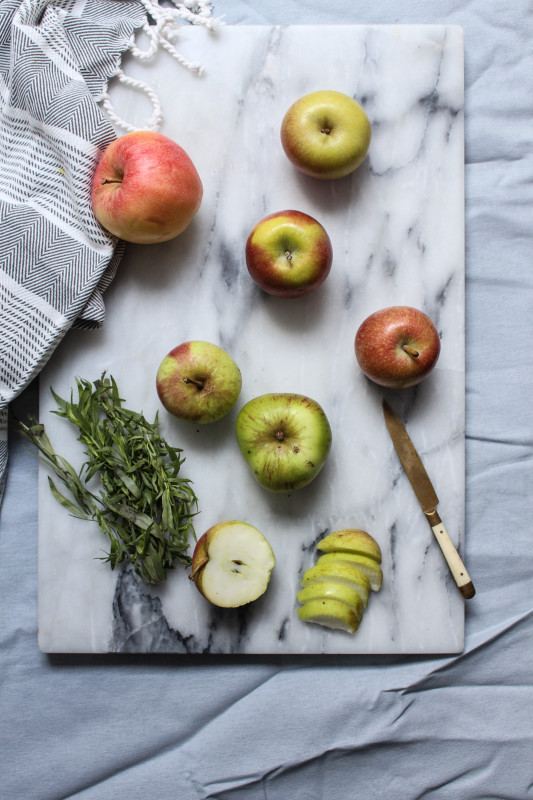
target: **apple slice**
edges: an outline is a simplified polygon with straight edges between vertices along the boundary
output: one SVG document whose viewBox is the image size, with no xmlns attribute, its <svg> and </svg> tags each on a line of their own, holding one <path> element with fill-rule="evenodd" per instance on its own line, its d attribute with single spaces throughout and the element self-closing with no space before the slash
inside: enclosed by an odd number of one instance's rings
<svg viewBox="0 0 533 800">
<path fill-rule="evenodd" d="M 335 551 L 353 553 L 371 558 L 379 564 L 381 564 L 382 558 L 380 547 L 374 538 L 369 534 L 364 531 L 357 529 L 343 529 L 332 533 L 323 538 L 317 545 L 317 549 L 326 553 Z"/>
<path fill-rule="evenodd" d="M 372 558 L 353 553 L 338 551 L 322 554 L 317 561 L 317 565 L 337 563 L 345 563 L 354 567 L 365 574 L 370 583 L 371 590 L 376 592 L 381 589 L 383 578 L 382 570 L 379 564 Z"/>
<path fill-rule="evenodd" d="M 266 591 L 275 562 L 275 556 L 265 536 L 255 527 L 245 522 L 234 520 L 229 520 L 214 525 L 200 537 L 193 552 L 191 579 L 204 597 L 215 605 L 226 608 L 233 608 L 247 604 L 257 599 Z"/>
<path fill-rule="evenodd" d="M 370 591 L 370 583 L 366 575 L 354 567 L 343 563 L 334 563 L 332 564 L 316 564 L 312 567 L 306 570 L 302 579 L 302 586 L 306 587 L 309 584 L 320 581 L 331 582 L 338 582 L 352 589 L 358 593 L 362 601 L 364 609 L 367 607 Z"/>
<path fill-rule="evenodd" d="M 362 615 L 364 607 L 359 593 L 349 586 L 343 583 L 336 581 L 317 581 L 308 584 L 298 592 L 297 596 L 300 603 L 304 604 L 312 600 L 334 599 L 349 606 Z"/>
<path fill-rule="evenodd" d="M 316 623 L 329 628 L 340 630 L 353 634 L 359 626 L 363 614 L 352 607 L 347 605 L 341 601 L 330 598 L 328 599 L 317 599 L 309 601 L 297 609 L 297 613 L 304 622 Z"/>
</svg>

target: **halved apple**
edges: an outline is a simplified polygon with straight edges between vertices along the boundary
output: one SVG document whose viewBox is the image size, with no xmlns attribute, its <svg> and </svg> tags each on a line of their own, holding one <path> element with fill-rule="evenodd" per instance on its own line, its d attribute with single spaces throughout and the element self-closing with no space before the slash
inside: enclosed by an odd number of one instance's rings
<svg viewBox="0 0 533 800">
<path fill-rule="evenodd" d="M 329 628 L 341 630 L 353 634 L 359 626 L 362 616 L 362 609 L 360 613 L 353 607 L 347 605 L 341 601 L 329 598 L 330 599 L 317 599 L 309 601 L 297 609 L 297 613 L 303 621 L 322 625 Z"/>
<path fill-rule="evenodd" d="M 381 564 L 382 558 L 381 549 L 376 541 L 371 535 L 360 529 L 344 529 L 330 533 L 317 544 L 317 549 L 323 552 L 331 552 L 336 551 L 353 553 L 374 559 L 379 564 Z"/>
<path fill-rule="evenodd" d="M 354 567 L 366 575 L 370 583 L 371 591 L 380 591 L 383 579 L 383 574 L 381 566 L 372 558 L 354 553 L 338 551 L 325 553 L 318 558 L 317 565 L 323 564 L 344 563 Z"/>
<path fill-rule="evenodd" d="M 265 536 L 254 525 L 233 519 L 215 524 L 199 538 L 192 559 L 192 571 L 189 576 L 203 596 L 213 604 L 221 607 L 232 608 L 247 604 L 257 599 L 266 591 L 275 562 L 275 556 Z"/>
<path fill-rule="evenodd" d="M 316 565 L 306 570 L 302 579 L 302 586 L 306 586 L 317 581 L 334 582 L 340 583 L 352 589 L 360 596 L 364 608 L 367 607 L 370 591 L 370 583 L 367 577 L 359 570 L 347 564 L 339 563 Z"/>
</svg>

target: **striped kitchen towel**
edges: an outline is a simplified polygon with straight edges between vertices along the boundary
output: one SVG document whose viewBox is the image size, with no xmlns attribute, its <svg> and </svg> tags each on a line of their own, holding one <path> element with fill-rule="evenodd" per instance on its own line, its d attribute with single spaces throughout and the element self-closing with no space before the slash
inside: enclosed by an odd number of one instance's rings
<svg viewBox="0 0 533 800">
<path fill-rule="evenodd" d="M 101 150 L 117 136 L 110 121 L 123 122 L 113 114 L 106 88 L 109 78 L 116 75 L 121 82 L 146 89 L 154 101 L 150 88 L 125 76 L 120 65 L 122 54 L 127 50 L 140 59 L 150 59 L 161 43 L 177 60 L 195 72 L 202 66 L 185 61 L 173 47 L 174 25 L 179 20 L 215 29 L 209 0 L 173 0 L 171 9 L 157 0 L 0 0 L 0 503 L 3 494 L 8 453 L 7 424 L 9 402 L 21 392 L 41 370 L 66 332 L 73 326 L 91 328 L 100 325 L 104 317 L 103 292 L 111 282 L 125 245 L 101 229 L 94 216 L 90 204 L 91 178 Z M 135 42 L 135 31 L 141 27 L 150 46 L 142 53 Z"/>
<path fill-rule="evenodd" d="M 7 459 L 7 415 L 9 402 L 36 376 L 68 329 L 74 325 L 95 327 L 103 320 L 102 292 L 111 280 L 122 251 L 122 244 L 106 234 L 96 222 L 90 206 L 90 182 L 99 153 L 117 134 L 97 104 L 107 89 L 107 81 L 116 69 L 136 29 L 145 23 L 145 10 L 138 0 L 1 0 L 0 5 L 0 451 L 0 499 L 4 487 Z"/>
</svg>

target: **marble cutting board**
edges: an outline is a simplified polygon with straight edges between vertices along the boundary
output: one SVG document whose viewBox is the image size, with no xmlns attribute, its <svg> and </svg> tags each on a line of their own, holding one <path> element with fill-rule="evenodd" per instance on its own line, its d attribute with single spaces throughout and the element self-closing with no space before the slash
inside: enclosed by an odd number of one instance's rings
<svg viewBox="0 0 533 800">
<path fill-rule="evenodd" d="M 147 588 L 128 569 L 112 571 L 99 559 L 107 545 L 96 525 L 72 519 L 50 496 L 44 467 L 39 478 L 39 646 L 43 652 L 153 652 L 235 654 L 412 654 L 461 652 L 464 645 L 464 604 L 398 462 L 382 418 L 382 395 L 402 415 L 441 497 L 439 510 L 460 552 L 464 544 L 464 182 L 463 35 L 459 26 L 226 26 L 216 36 L 198 28 L 183 28 L 178 43 L 183 53 L 207 68 L 203 78 L 184 71 L 163 51 L 150 65 L 128 64 L 126 72 L 154 86 L 165 114 L 162 131 L 178 141 L 194 159 L 204 183 L 204 202 L 189 231 L 172 242 L 154 246 L 130 246 L 106 298 L 106 325 L 95 332 L 71 331 L 41 375 L 40 415 L 57 450 L 78 465 L 82 457 L 72 429 L 53 415 L 49 386 L 66 397 L 78 376 L 93 380 L 106 370 L 115 377 L 128 407 L 142 410 L 149 419 L 159 410 L 163 435 L 186 452 L 184 474 L 192 480 L 200 502 L 197 535 L 222 519 L 244 519 L 260 527 L 271 543 L 278 561 L 266 596 L 239 610 L 218 610 L 202 598 L 179 566 L 161 587 Z M 256 485 L 238 451 L 232 430 L 238 409 L 251 397 L 269 391 L 300 391 L 321 402 L 333 428 L 333 447 L 325 468 L 311 485 L 293 494 L 272 495 Z M 361 527 L 374 535 L 383 550 L 384 586 L 372 597 L 358 632 L 353 637 L 299 621 L 296 596 L 303 571 L 316 560 L 316 540 L 341 527 Z M 336 182 L 315 181 L 296 172 L 282 153 L 278 129 L 286 108 L 304 92 L 331 87 L 358 98 L 374 125 L 370 156 L 354 175 Z M 333 241 L 334 263 L 328 280 L 318 291 L 298 300 L 275 299 L 262 293 L 251 281 L 244 265 L 244 243 L 251 227 L 266 214 L 297 207 L 321 220 Z M 435 372 L 421 386 L 401 392 L 383 390 L 365 380 L 354 359 L 353 341 L 358 324 L 372 311 L 391 304 L 417 305 L 432 316 L 443 338 L 441 356 Z M 158 403 L 154 375 L 165 353 L 187 339 L 207 339 L 230 351 L 243 372 L 243 392 L 230 416 L 211 426 L 192 426 L 170 417 Z M 117 111 L 141 128 L 151 109 L 137 95 L 115 91 Z"/>
</svg>

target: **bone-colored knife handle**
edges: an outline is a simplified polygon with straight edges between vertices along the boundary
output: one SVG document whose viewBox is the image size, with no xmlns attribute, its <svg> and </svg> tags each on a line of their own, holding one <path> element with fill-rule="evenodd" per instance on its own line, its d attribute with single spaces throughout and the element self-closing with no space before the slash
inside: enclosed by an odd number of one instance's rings
<svg viewBox="0 0 533 800">
<path fill-rule="evenodd" d="M 468 599 L 473 597 L 475 593 L 475 589 L 472 581 L 442 521 L 440 521 L 436 524 L 431 524 L 434 520 L 430 521 L 431 527 L 457 585 L 464 598 Z"/>
</svg>

